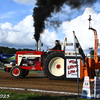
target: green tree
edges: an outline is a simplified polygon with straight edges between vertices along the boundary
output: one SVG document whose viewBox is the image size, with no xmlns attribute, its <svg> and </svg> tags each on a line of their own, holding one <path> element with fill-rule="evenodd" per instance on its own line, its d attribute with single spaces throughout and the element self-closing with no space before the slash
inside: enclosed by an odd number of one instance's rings
<svg viewBox="0 0 100 100">
<path fill-rule="evenodd" d="M 4 53 L 5 54 L 16 54 L 16 51 L 34 51 L 34 50 L 26 48 L 22 49 L 18 49 L 6 47 L 0 46 L 0 54 Z"/>
</svg>

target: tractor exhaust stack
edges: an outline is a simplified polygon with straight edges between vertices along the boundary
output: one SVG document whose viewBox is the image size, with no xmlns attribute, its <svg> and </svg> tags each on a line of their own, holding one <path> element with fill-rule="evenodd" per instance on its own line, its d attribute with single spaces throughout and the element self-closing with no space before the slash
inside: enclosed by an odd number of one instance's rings
<svg viewBox="0 0 100 100">
<path fill-rule="evenodd" d="M 36 51 L 38 51 L 38 41 L 36 44 Z"/>
</svg>

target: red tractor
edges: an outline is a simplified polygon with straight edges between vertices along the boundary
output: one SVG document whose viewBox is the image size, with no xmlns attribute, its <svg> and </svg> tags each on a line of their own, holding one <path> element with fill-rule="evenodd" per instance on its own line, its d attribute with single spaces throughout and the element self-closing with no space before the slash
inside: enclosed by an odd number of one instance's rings
<svg viewBox="0 0 100 100">
<path fill-rule="evenodd" d="M 64 54 L 65 52 L 64 47 L 65 49 L 67 39 L 65 38 L 63 43 L 62 50 L 54 50 L 50 52 L 38 51 L 17 51 L 16 54 L 16 64 L 13 64 L 13 65 L 9 67 L 5 67 L 5 71 L 10 72 L 13 77 L 15 78 L 19 78 L 21 76 L 27 76 L 30 70 L 35 71 L 44 71 L 44 74 L 50 79 L 60 79 L 64 78 L 65 73 L 64 70 Z"/>
</svg>

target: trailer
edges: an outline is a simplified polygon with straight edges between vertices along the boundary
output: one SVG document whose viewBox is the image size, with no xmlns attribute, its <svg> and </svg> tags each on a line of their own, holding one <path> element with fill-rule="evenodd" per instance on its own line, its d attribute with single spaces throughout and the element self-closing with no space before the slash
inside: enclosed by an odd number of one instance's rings
<svg viewBox="0 0 100 100">
<path fill-rule="evenodd" d="M 8 68 L 9 67 L 5 67 L 5 71 L 10 72 L 13 78 L 18 78 L 22 76 L 27 76 L 30 70 L 35 71 L 43 71 L 46 76 L 47 77 L 52 80 L 68 78 L 77 78 L 77 67 L 78 69 L 79 79 L 83 79 L 85 76 L 89 76 L 91 81 L 93 80 L 95 75 L 95 71 L 96 69 L 100 69 L 100 62 L 98 61 L 97 52 L 98 42 L 97 31 L 89 26 L 89 29 L 93 31 L 94 33 L 94 58 L 88 57 L 86 57 L 78 40 L 75 34 L 75 32 L 73 32 L 74 39 L 75 45 L 75 51 L 69 51 L 71 52 L 66 51 L 67 38 L 64 38 L 64 40 L 62 44 L 62 50 L 53 50 L 49 52 L 39 51 L 17 51 L 16 54 L 16 64 Z M 89 19 L 89 24 L 91 20 L 91 16 Z M 38 50 L 38 47 L 37 48 Z"/>
<path fill-rule="evenodd" d="M 16 54 L 1 54 L 0 57 L 0 61 L 4 63 L 16 62 Z"/>
</svg>

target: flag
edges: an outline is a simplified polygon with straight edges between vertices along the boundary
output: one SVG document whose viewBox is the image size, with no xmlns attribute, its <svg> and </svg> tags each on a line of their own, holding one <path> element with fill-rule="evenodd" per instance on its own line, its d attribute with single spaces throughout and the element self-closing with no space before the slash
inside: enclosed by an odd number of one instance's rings
<svg viewBox="0 0 100 100">
<path fill-rule="evenodd" d="M 85 55 L 83 50 L 76 36 L 75 37 L 75 33 L 73 31 L 75 45 L 75 50 L 77 54 L 78 52 L 81 56 L 82 61 L 82 65 L 85 66 Z"/>
</svg>

